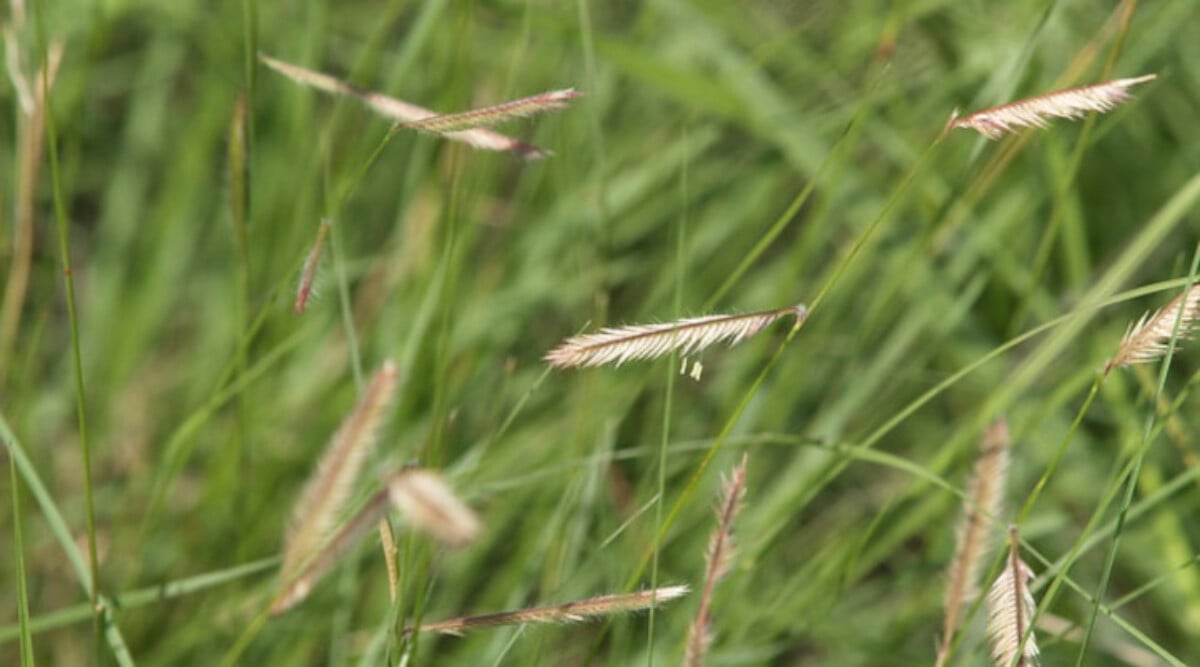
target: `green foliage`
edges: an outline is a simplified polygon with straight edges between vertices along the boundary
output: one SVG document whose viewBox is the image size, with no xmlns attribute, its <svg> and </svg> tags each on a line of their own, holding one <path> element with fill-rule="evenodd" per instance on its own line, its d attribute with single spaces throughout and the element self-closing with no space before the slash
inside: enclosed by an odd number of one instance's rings
<svg viewBox="0 0 1200 667">
<path fill-rule="evenodd" d="M 1173 664 L 1200 664 L 1200 551 L 1196 384 L 1200 349 L 1182 341 L 1162 379 L 1156 365 L 1117 370 L 1094 384 L 1129 323 L 1183 289 L 1200 235 L 1195 213 L 1200 195 L 1200 4 L 1184 0 L 1118 6 L 1091 2 L 731 2 L 723 0 L 288 3 L 107 1 L 71 12 L 47 2 L 45 36 L 67 45 L 52 100 L 73 267 L 91 464 L 90 493 L 85 483 L 71 346 L 48 160 L 39 171 L 31 271 L 11 355 L 0 357 L 0 409 L 6 444 L 19 448 L 20 517 L 0 517 L 0 554 L 22 547 L 34 653 L 42 664 L 80 664 L 123 643 L 136 665 L 213 665 L 243 641 L 242 665 L 386 664 L 411 647 L 396 630 L 413 623 L 573 600 L 649 587 L 657 535 L 656 585 L 700 584 L 721 474 L 750 454 L 737 555 L 711 606 L 715 642 L 707 664 L 933 665 L 954 527 L 976 442 L 989 422 L 1005 415 L 1014 436 L 1007 506 L 1020 509 L 1049 472 L 1018 527 L 1042 617 L 1059 631 L 1038 630 L 1045 664 L 1121 665 L 1130 651 Z M 390 356 L 400 369 L 399 396 L 356 499 L 378 490 L 385 474 L 413 460 L 443 471 L 485 523 L 484 537 L 466 550 L 449 552 L 398 525 L 401 597 L 392 605 L 378 543 L 365 544 L 291 613 L 262 623 L 287 518 L 323 446 L 356 399 L 362 377 Z M 420 636 L 412 664 L 678 664 L 699 600 L 695 592 L 654 612 L 590 624 L 481 630 L 465 638 Z M 678 376 L 679 360 L 550 373 L 540 357 L 565 337 L 604 326 L 798 305 L 813 307 L 800 331 L 778 323 L 735 348 L 704 351 L 701 381 Z M 391 127 L 357 103 L 304 88 L 251 62 L 254 49 L 438 111 L 458 111 L 570 86 L 586 93 L 567 109 L 495 128 L 555 153 L 530 162 Z M 993 143 L 961 131 L 935 143 L 952 109 L 975 110 L 1062 87 L 1157 72 L 1115 111 Z M 19 664 L 18 565 L 3 558 L 0 664 Z M 328 251 L 307 313 L 293 315 L 294 287 L 323 217 L 331 221 Z M 86 507 L 94 503 L 102 623 L 88 623 Z M 979 609 L 969 616 L 949 664 L 989 665 Z M 5 90 L 12 117 L 0 143 L 16 147 L 25 123 L 14 92 Z M 0 171 L 5 211 L 19 199 L 17 159 Z M 245 151 L 230 149 L 231 118 L 246 95 Z M 5 217 L 0 269 L 6 283 L 19 248 Z M 30 73 L 38 67 L 32 19 L 16 33 Z"/>
</svg>

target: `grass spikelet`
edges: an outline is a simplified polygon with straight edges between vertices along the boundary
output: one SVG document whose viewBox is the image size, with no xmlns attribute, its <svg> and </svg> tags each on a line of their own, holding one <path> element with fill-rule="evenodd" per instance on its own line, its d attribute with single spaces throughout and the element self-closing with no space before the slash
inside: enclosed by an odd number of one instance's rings
<svg viewBox="0 0 1200 667">
<path fill-rule="evenodd" d="M 293 312 L 298 315 L 304 313 L 307 308 L 313 289 L 330 224 L 328 218 L 322 218 L 316 239 L 306 258 L 301 274 L 294 303 Z"/>
<path fill-rule="evenodd" d="M 399 571 L 397 561 L 398 551 L 390 522 L 386 517 L 379 517 L 378 528 L 387 573 L 389 590 L 389 600 L 394 603 L 398 592 L 398 577 Z"/>
<path fill-rule="evenodd" d="M 394 362 L 387 360 L 376 374 L 353 410 L 347 417 L 333 437 L 295 507 L 292 521 L 285 539 L 281 571 L 285 581 L 293 578 L 302 564 L 323 547 L 347 501 L 353 484 L 373 445 L 376 433 L 382 422 L 396 386 L 397 372 Z"/>
<path fill-rule="evenodd" d="M 278 615 L 292 608 L 307 598 L 317 583 L 348 553 L 359 544 L 379 521 L 387 522 L 384 516 L 389 504 L 389 499 L 386 490 L 376 494 L 348 521 L 323 544 L 320 549 L 304 562 L 292 577 L 288 578 L 270 607 L 270 614 Z M 391 572 L 389 568 L 389 585 L 391 581 Z"/>
<path fill-rule="evenodd" d="M 780 318 L 795 314 L 797 327 L 804 323 L 808 310 L 802 305 L 792 307 L 742 314 L 705 316 L 658 324 L 632 325 L 604 329 L 597 333 L 581 335 L 568 339 L 546 354 L 544 358 L 551 366 L 559 368 L 590 367 L 613 363 L 619 366 L 627 361 L 652 359 L 676 352 L 685 355 L 697 352 L 715 343 L 726 340 L 731 347 L 753 335 Z"/>
<path fill-rule="evenodd" d="M 1132 78 L 1118 79 L 1098 84 L 1067 89 L 1024 99 L 979 111 L 961 118 L 952 117 L 947 129 L 966 128 L 975 130 L 992 140 L 1000 139 L 1007 134 L 1013 133 L 1017 127 L 1047 128 L 1050 118 L 1078 119 L 1090 112 L 1104 113 L 1112 109 L 1131 98 L 1128 89 L 1135 85 L 1153 80 L 1157 75 L 1152 74 Z"/>
<path fill-rule="evenodd" d="M 747 458 L 744 454 L 741 461 L 725 482 L 721 501 L 717 509 L 718 524 L 710 538 L 706 556 L 706 570 L 699 610 L 689 631 L 683 664 L 687 667 L 701 667 L 712 641 L 710 618 L 710 606 L 712 593 L 716 583 L 725 576 L 734 555 L 733 524 L 742 507 L 745 490 L 745 481 Z"/>
<path fill-rule="evenodd" d="M 258 58 L 264 65 L 296 82 L 330 94 L 341 95 L 353 98 L 377 113 L 399 123 L 407 123 L 439 116 L 436 112 L 380 93 L 362 89 L 329 75 L 259 54 Z M 463 142 L 477 149 L 514 153 L 525 159 L 532 160 L 548 157 L 550 153 L 535 146 L 487 129 L 477 128 L 451 132 L 445 132 L 442 137 Z"/>
<path fill-rule="evenodd" d="M 395 474 L 388 480 L 388 492 L 392 503 L 414 527 L 429 534 L 442 543 L 452 547 L 462 547 L 476 539 L 481 531 L 481 524 L 472 510 L 456 496 L 440 475 L 432 471 L 420 469 L 408 469 Z"/>
<path fill-rule="evenodd" d="M 476 616 L 462 617 L 421 625 L 419 631 L 461 636 L 470 630 L 520 624 L 556 624 L 575 623 L 619 614 L 643 611 L 681 597 L 690 590 L 685 584 L 647 590 L 629 594 L 606 595 L 557 605 L 531 608 Z"/>
<path fill-rule="evenodd" d="M 936 665 L 940 667 L 949 657 L 953 638 L 963 606 L 977 594 L 977 584 L 982 564 L 986 559 L 990 548 L 989 538 L 993 524 L 1002 511 L 1004 481 L 1006 477 L 1009 443 L 1008 423 L 998 419 L 985 433 L 980 442 L 980 449 L 972 477 L 967 487 L 967 499 L 963 507 L 963 515 L 957 531 L 956 548 L 949 568 L 946 594 L 944 602 L 945 612 L 941 643 L 939 647 Z"/>
<path fill-rule="evenodd" d="M 988 609 L 988 633 L 991 638 L 994 664 L 1000 667 L 1034 667 L 1037 663 L 1038 649 L 1033 635 L 1030 631 L 1031 622 L 1036 610 L 1036 604 L 1027 583 L 1034 576 L 1030 567 L 1020 558 L 1016 527 L 1009 527 L 1009 553 L 1005 567 L 988 592 L 986 601 Z"/>
<path fill-rule="evenodd" d="M 1177 331 L 1179 340 L 1188 338 L 1192 328 L 1200 314 L 1200 284 L 1195 284 L 1152 315 L 1147 313 L 1128 329 L 1115 355 L 1104 366 L 1104 375 L 1114 368 L 1153 361 L 1165 355 L 1170 341 Z"/>
<path fill-rule="evenodd" d="M 573 89 L 565 89 L 545 92 L 535 95 L 511 101 L 452 114 L 439 115 L 417 120 L 399 123 L 395 126 L 396 130 L 408 129 L 437 134 L 487 127 L 517 118 L 528 117 L 535 114 L 566 108 L 570 101 L 584 95 Z"/>
</svg>

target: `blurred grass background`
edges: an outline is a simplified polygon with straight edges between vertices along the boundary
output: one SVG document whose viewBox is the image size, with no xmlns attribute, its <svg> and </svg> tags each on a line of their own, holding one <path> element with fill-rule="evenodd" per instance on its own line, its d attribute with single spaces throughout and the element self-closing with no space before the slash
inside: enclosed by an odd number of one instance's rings
<svg viewBox="0 0 1200 667">
<path fill-rule="evenodd" d="M 52 105 L 79 316 L 102 592 L 125 602 L 111 615 L 137 665 L 215 664 L 267 601 L 286 518 L 312 464 L 356 396 L 356 380 L 391 356 L 403 371 L 402 393 L 362 491 L 408 460 L 443 469 L 487 523 L 484 539 L 463 553 L 445 553 L 416 536 L 403 542 L 403 616 L 432 619 L 571 600 L 650 585 L 637 569 L 673 503 L 683 502 L 659 549 L 658 584 L 699 583 L 721 473 L 749 452 L 747 507 L 738 523 L 739 557 L 715 597 L 713 665 L 932 665 L 947 563 L 974 445 L 990 420 L 1007 416 L 1015 440 L 1008 492 L 1013 518 L 1065 442 L 1063 458 L 1020 527 L 1028 562 L 1049 580 L 1076 546 L 1083 547 L 1045 613 L 1061 620 L 1059 633 L 1039 633 L 1045 664 L 1200 664 L 1199 488 L 1194 350 L 1184 345 L 1168 373 L 1149 440 L 1157 367 L 1113 373 L 1071 431 L 1095 377 L 1132 319 L 1168 301 L 1183 286 L 1200 235 L 1196 220 L 1200 150 L 1200 5 L 1190 0 L 1147 2 L 787 2 L 767 0 L 243 2 L 103 1 L 41 7 L 45 39 L 66 45 Z M 0 411 L 86 554 L 85 499 L 71 349 L 48 160 L 36 172 L 29 282 L 0 355 Z M 602 325 L 814 302 L 821 303 L 793 341 L 782 324 L 735 349 L 706 352 L 701 382 L 677 378 L 669 362 L 548 374 L 539 357 L 564 336 Z M 677 664 L 698 601 L 696 593 L 655 613 L 582 626 L 491 630 L 460 638 L 421 638 L 414 664 Z M 390 627 L 385 569 L 376 546 L 364 546 L 292 613 L 268 623 L 244 652 L 243 664 L 381 664 Z M 555 152 L 534 163 L 415 134 L 396 134 L 371 161 L 390 125 L 356 104 L 302 88 L 249 61 L 255 49 L 433 109 L 453 111 L 565 86 L 587 92 L 569 110 L 500 128 Z M 85 665 L 96 651 L 86 595 L 23 476 L 19 514 L 37 661 Z M 952 109 L 972 110 L 1060 87 L 1152 72 L 1160 76 L 1114 113 L 992 144 L 961 130 L 933 145 Z M 6 86 L 0 271 L 7 285 L 19 257 L 20 146 L 29 124 L 12 86 Z M 17 664 L 17 569 L 13 511 L 0 518 L 1 663 Z M 237 98 L 249 105 L 246 250 L 238 249 L 228 138 Z M 296 274 L 324 216 L 333 221 L 334 251 L 323 266 L 319 298 L 303 317 L 290 312 Z M 33 3 L 5 37 L 30 77 L 40 61 Z M 968 625 L 953 664 L 989 664 L 978 613 Z M 1146 445 L 1132 505 L 1113 546 L 1127 469 Z M 1080 644 L 1110 554 L 1114 564 L 1093 635 Z M 710 445 L 729 432 L 692 494 L 684 490 Z M 656 509 L 661 442 L 667 445 L 662 515 Z M 184 583 L 162 599 L 130 591 Z"/>
</svg>

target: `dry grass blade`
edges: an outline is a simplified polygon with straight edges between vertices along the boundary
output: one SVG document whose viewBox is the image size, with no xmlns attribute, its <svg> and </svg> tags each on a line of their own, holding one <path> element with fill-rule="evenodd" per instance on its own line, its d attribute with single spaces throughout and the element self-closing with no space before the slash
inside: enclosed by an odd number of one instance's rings
<svg viewBox="0 0 1200 667">
<path fill-rule="evenodd" d="M 8 55 L 9 76 L 19 97 L 24 117 L 18 127 L 16 188 L 9 268 L 3 291 L 3 306 L 0 312 L 0 368 L 8 368 L 23 311 L 34 257 L 35 225 L 38 177 L 44 151 L 45 125 L 48 92 L 53 87 L 64 52 L 63 42 L 51 42 L 44 72 L 36 72 L 32 87 L 21 70 L 18 39 L 13 26 L 18 25 L 16 17 L 6 28 L 5 45 Z"/>
<path fill-rule="evenodd" d="M 378 429 L 382 422 L 396 386 L 397 369 L 391 360 L 385 362 L 365 391 L 359 402 L 334 435 L 295 507 L 292 521 L 285 539 L 282 570 L 284 580 L 290 580 L 302 564 L 323 547 L 347 501 L 352 486 L 371 449 Z"/>
<path fill-rule="evenodd" d="M 278 615 L 292 608 L 304 600 L 323 576 L 327 573 L 370 532 L 372 527 L 382 520 L 387 509 L 389 502 L 386 491 L 381 491 L 371 498 L 368 503 L 328 539 L 319 550 L 303 563 L 294 576 L 285 580 L 285 584 L 273 602 L 270 609 L 271 614 Z"/>
<path fill-rule="evenodd" d="M 379 114 L 400 123 L 412 122 L 438 116 L 434 111 L 379 93 L 362 89 L 329 75 L 259 54 L 260 62 L 294 81 L 331 94 L 343 95 L 354 98 Z M 493 131 L 484 129 L 470 129 L 443 134 L 447 138 L 460 141 L 479 149 L 514 153 L 526 159 L 540 159 L 548 156 L 549 152 L 532 145 Z"/>
<path fill-rule="evenodd" d="M 36 104 L 34 97 L 33 89 L 25 73 L 25 69 L 22 62 L 22 41 L 20 37 L 20 31 L 24 28 L 26 15 L 23 2 L 10 2 L 10 9 L 8 20 L 4 22 L 2 30 L 5 44 L 5 61 L 8 77 L 14 88 L 21 111 L 27 116 L 35 114 Z M 50 48 L 61 47 L 61 43 L 56 43 Z"/>
<path fill-rule="evenodd" d="M 1034 576 L 1032 570 L 1019 556 L 1016 527 L 1011 527 L 1009 553 L 1005 567 L 989 590 L 986 600 L 988 609 L 988 633 L 991 637 L 994 662 L 998 667 L 1032 667 L 1037 664 L 1038 649 L 1033 635 L 1030 631 L 1031 622 L 1036 610 L 1036 604 L 1028 585 L 1029 580 Z"/>
<path fill-rule="evenodd" d="M 520 624 L 574 623 L 624 613 L 641 611 L 681 597 L 690 590 L 687 585 L 678 585 L 625 594 L 606 595 L 558 605 L 530 608 L 484 615 L 457 618 L 420 626 L 419 631 L 461 636 L 470 630 Z"/>
<path fill-rule="evenodd" d="M 395 129 L 410 129 L 437 134 L 467 130 L 482 127 L 487 127 L 517 118 L 525 117 L 548 111 L 566 108 L 571 100 L 581 97 L 583 93 L 570 89 L 546 92 L 511 101 L 457 113 L 440 115 L 418 120 L 399 123 Z"/>
<path fill-rule="evenodd" d="M 472 510 L 456 496 L 440 475 L 432 471 L 419 469 L 408 469 L 395 474 L 388 482 L 388 492 L 392 503 L 414 527 L 427 533 L 448 546 L 462 547 L 476 539 L 481 531 L 481 524 Z"/>
<path fill-rule="evenodd" d="M 324 217 L 321 221 L 316 239 L 306 259 L 302 269 L 293 308 L 294 313 L 298 315 L 303 313 L 307 308 L 310 298 L 313 293 L 317 271 L 322 257 L 325 241 L 329 231 L 330 221 Z"/>
<path fill-rule="evenodd" d="M 560 368 L 577 367 L 590 367 L 613 363 L 619 366 L 627 361 L 651 359 L 675 352 L 685 355 L 697 352 L 724 339 L 732 346 L 753 335 L 780 318 L 795 314 L 797 327 L 804 323 L 808 310 L 802 305 L 792 307 L 734 315 L 714 315 L 680 320 L 675 322 L 605 328 L 601 332 L 572 337 L 545 355 L 544 359 L 552 366 Z"/>
<path fill-rule="evenodd" d="M 1178 340 L 1186 339 L 1200 314 L 1200 284 L 1196 284 L 1178 296 L 1160 310 L 1152 314 L 1147 313 L 1128 329 L 1116 354 L 1104 367 L 1105 375 L 1114 368 L 1127 366 L 1131 364 L 1151 362 L 1163 356 L 1167 352 L 1169 343 L 1178 330 Z"/>
<path fill-rule="evenodd" d="M 724 577 L 734 554 L 733 523 L 742 506 L 745 490 L 747 457 L 743 455 L 742 459 L 725 483 L 721 501 L 717 509 L 718 525 L 710 538 L 706 559 L 706 571 L 699 611 L 689 631 L 683 664 L 687 667 L 701 667 L 712 641 L 710 622 L 710 608 L 712 593 L 717 581 Z"/>
<path fill-rule="evenodd" d="M 976 586 L 982 564 L 987 557 L 990 546 L 988 537 L 992 534 L 993 523 L 1002 512 L 1004 481 L 1006 476 L 1009 444 L 1009 433 L 1007 423 L 999 419 L 985 433 L 980 442 L 980 450 L 971 479 L 967 488 L 967 498 L 963 508 L 963 516 L 957 531 L 955 552 L 950 565 L 944 606 L 945 612 L 941 643 L 939 647 L 936 665 L 941 667 L 949 657 L 953 638 L 963 606 L 977 594 Z"/>
<path fill-rule="evenodd" d="M 1089 112 L 1107 112 L 1130 98 L 1129 87 L 1153 80 L 1157 75 L 1151 74 L 1133 78 L 1119 79 L 1097 84 L 1067 89 L 1049 93 L 982 110 L 961 118 L 952 117 L 947 129 L 966 128 L 975 130 L 993 140 L 1014 132 L 1017 127 L 1047 127 L 1049 118 L 1077 119 Z"/>
</svg>

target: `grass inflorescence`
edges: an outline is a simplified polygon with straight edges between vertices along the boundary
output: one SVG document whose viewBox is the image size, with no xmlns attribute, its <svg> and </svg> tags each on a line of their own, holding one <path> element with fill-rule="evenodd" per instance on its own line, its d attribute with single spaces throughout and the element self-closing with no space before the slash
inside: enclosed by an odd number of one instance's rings
<svg viewBox="0 0 1200 667">
<path fill-rule="evenodd" d="M 1 589 L 0 664 L 237 665 L 609 664 L 1200 665 L 1200 577 L 1193 517 L 1198 470 L 1195 345 L 1200 145 L 1196 2 L 962 4 L 903 0 L 880 8 L 854 4 L 664 0 L 648 3 L 308 3 L 214 2 L 197 11 L 134 0 L 79 14 L 50 3 L 10 1 L 4 24 L 10 152 L 0 227 L 0 427 L 12 509 L 0 516 Z"/>
</svg>

